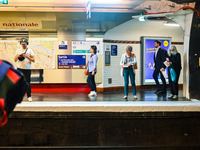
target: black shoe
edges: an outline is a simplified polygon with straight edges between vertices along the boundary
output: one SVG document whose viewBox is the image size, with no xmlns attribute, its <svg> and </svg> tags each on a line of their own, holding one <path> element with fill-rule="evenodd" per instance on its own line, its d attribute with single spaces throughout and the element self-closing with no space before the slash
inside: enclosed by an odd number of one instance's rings
<svg viewBox="0 0 200 150">
<path fill-rule="evenodd" d="M 166 95 L 166 91 L 161 91 L 156 94 L 160 95 Z"/>
<path fill-rule="evenodd" d="M 163 91 L 159 90 L 156 90 L 154 93 L 156 94 Z"/>
</svg>

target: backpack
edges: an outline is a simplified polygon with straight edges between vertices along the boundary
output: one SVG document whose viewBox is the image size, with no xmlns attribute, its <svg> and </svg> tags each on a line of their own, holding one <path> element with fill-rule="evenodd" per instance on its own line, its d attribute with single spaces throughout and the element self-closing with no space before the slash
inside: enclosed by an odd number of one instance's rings
<svg viewBox="0 0 200 150">
<path fill-rule="evenodd" d="M 17 103 L 21 103 L 22 100 L 24 95 L 25 95 L 27 89 L 26 88 L 26 82 L 24 77 L 22 73 L 14 68 L 13 65 L 8 62 L 1 60 L 0 61 L 0 127 L 4 126 L 7 122 L 9 114 L 12 112 L 15 107 Z"/>
</svg>

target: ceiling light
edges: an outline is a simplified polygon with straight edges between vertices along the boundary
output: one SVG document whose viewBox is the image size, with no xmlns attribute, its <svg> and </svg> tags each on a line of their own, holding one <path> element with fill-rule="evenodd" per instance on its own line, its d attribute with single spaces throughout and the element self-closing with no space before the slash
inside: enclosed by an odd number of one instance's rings
<svg viewBox="0 0 200 150">
<path fill-rule="evenodd" d="M 146 21 L 145 17 L 143 16 L 138 18 L 140 22 L 141 21 Z"/>
<path fill-rule="evenodd" d="M 166 26 L 168 26 L 179 27 L 180 25 L 174 22 L 167 22 L 163 24 Z"/>
<path fill-rule="evenodd" d="M 121 2 L 123 0 L 91 0 L 91 3 L 96 4 L 112 4 Z M 87 1 L 89 0 L 85 0 L 83 1 Z"/>
</svg>

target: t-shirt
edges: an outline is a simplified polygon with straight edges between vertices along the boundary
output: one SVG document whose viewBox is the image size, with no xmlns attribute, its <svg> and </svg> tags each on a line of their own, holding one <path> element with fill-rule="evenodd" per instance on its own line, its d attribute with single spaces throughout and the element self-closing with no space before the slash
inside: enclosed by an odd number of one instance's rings
<svg viewBox="0 0 200 150">
<path fill-rule="evenodd" d="M 19 61 L 18 59 L 17 68 L 24 69 L 31 69 L 31 61 L 27 58 L 26 57 L 23 61 Z M 24 53 L 25 53 L 26 51 L 26 55 L 30 57 L 30 56 L 33 57 L 34 55 L 34 54 L 33 50 L 28 48 L 27 51 L 27 53 L 26 50 L 21 49 L 17 49 L 16 54 L 16 55 Z"/>
</svg>

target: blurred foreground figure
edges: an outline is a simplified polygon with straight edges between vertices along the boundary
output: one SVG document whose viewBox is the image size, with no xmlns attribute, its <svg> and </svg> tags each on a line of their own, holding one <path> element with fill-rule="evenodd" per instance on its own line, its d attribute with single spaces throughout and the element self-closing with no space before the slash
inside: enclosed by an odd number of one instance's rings
<svg viewBox="0 0 200 150">
<path fill-rule="evenodd" d="M 26 91 L 26 87 L 24 86 L 26 83 L 26 82 L 22 73 L 17 70 L 9 63 L 5 61 L 1 60 L 0 61 L 0 127 L 4 126 L 7 122 L 8 115 L 12 112 L 16 105 L 16 104 L 21 102 Z"/>
</svg>

